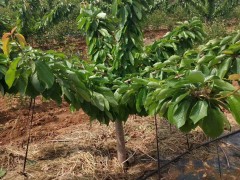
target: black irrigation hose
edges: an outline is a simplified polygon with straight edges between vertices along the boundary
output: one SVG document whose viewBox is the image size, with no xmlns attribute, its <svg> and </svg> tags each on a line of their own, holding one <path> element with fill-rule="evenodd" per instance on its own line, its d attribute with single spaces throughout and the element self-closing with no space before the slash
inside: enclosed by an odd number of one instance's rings
<svg viewBox="0 0 240 180">
<path fill-rule="evenodd" d="M 209 144 L 220 140 L 234 135 L 240 133 L 240 130 L 239 130 L 232 132 L 225 135 L 221 136 L 217 138 L 206 142 L 200 145 L 196 146 L 196 147 L 186 151 L 165 164 L 158 169 L 149 171 L 147 171 L 141 176 L 136 179 L 137 180 L 145 180 L 150 177 L 157 173 L 159 171 L 160 171 L 168 166 L 173 163 L 178 161 L 181 158 L 186 155 L 191 153 L 191 152 Z"/>
</svg>

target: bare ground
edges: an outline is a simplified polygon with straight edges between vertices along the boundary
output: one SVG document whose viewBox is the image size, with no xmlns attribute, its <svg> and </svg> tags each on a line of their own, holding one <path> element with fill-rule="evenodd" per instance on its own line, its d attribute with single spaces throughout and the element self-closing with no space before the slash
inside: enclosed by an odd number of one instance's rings
<svg viewBox="0 0 240 180">
<path fill-rule="evenodd" d="M 90 123 L 88 116 L 81 111 L 73 113 L 69 111 L 67 104 L 59 106 L 52 102 L 47 102 L 37 98 L 34 116 L 33 125 L 31 132 L 31 143 L 29 149 L 29 155 L 26 170 L 28 175 L 28 179 L 39 179 L 43 180 L 58 179 L 115 179 L 134 179 L 143 174 L 144 171 L 156 169 L 157 165 L 156 158 L 155 127 L 153 117 L 130 117 L 125 126 L 126 141 L 129 157 L 129 169 L 125 172 L 117 161 L 115 147 L 116 145 L 114 127 L 112 124 L 108 127 L 97 122 Z M 29 115 L 27 105 L 21 105 L 18 103 L 27 104 L 26 100 L 19 101 L 19 99 L 6 97 L 0 100 L 1 107 L 0 118 L 0 144 L 0 167 L 8 171 L 4 179 L 8 180 L 17 179 L 27 179 L 20 174 L 22 170 L 26 147 Z M 186 136 L 174 128 L 171 131 L 169 125 L 166 121 L 158 119 L 159 123 L 159 134 L 161 159 L 168 160 L 187 150 Z M 200 159 L 205 160 L 217 154 L 209 146 L 208 150 L 204 148 L 194 154 L 191 155 L 191 159 Z M 189 134 L 190 143 L 194 146 L 203 142 L 206 138 L 199 129 Z M 178 174 L 170 168 L 163 174 L 164 179 L 175 179 Z M 156 180 L 156 177 L 151 178 Z"/>
</svg>

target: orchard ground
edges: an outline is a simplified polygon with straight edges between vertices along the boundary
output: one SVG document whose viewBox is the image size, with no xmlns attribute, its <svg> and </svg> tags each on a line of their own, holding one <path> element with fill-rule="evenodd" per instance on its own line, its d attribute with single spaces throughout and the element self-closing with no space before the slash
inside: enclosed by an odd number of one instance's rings
<svg viewBox="0 0 240 180">
<path fill-rule="evenodd" d="M 31 132 L 31 142 L 29 148 L 29 154 L 27 162 L 26 171 L 29 179 L 47 180 L 54 179 L 70 180 L 71 179 L 99 179 L 108 180 L 135 179 L 143 174 L 144 171 L 153 170 L 157 168 L 157 153 L 154 121 L 154 117 L 137 117 L 133 116 L 124 124 L 126 143 L 129 157 L 128 162 L 130 167 L 125 172 L 116 159 L 116 138 L 113 124 L 111 123 L 109 127 L 105 125 L 101 125 L 96 121 L 90 122 L 88 117 L 82 110 L 71 113 L 66 102 L 59 106 L 53 102 L 37 98 L 34 113 L 34 117 Z M 1 109 L 0 112 L 0 171 L 2 167 L 7 172 L 3 179 L 8 180 L 16 180 L 27 179 L 20 174 L 22 172 L 28 134 L 29 108 L 29 100 L 6 96 L 0 98 Z M 159 141 L 161 161 L 162 164 L 182 153 L 188 149 L 186 135 L 171 127 L 167 121 L 158 119 L 159 125 Z M 194 172 L 194 162 L 204 161 L 203 172 L 201 176 L 204 180 L 212 177 L 219 178 L 216 172 L 211 171 L 211 166 L 207 162 L 213 158 L 217 158 L 216 148 L 214 144 L 207 147 L 203 147 L 186 157 L 188 163 L 184 164 L 187 168 L 187 172 Z M 194 147 L 208 140 L 208 139 L 198 127 L 196 130 L 188 134 L 190 145 Z M 181 175 L 178 170 L 178 164 L 173 164 L 161 173 L 162 179 L 175 179 Z M 150 31 L 146 33 L 145 43 L 150 43 L 153 39 L 158 38 L 165 34 L 166 30 L 161 31 Z M 223 179 L 237 179 L 240 174 L 240 170 L 236 170 L 235 174 L 223 174 Z M 239 127 L 230 115 L 226 112 L 232 125 L 232 130 L 237 129 Z M 80 43 L 76 45 L 80 51 L 84 51 L 85 47 Z M 224 144 L 220 144 L 221 148 L 225 148 Z M 154 176 L 149 179 L 158 179 Z M 239 157 L 235 159 L 240 162 Z"/>
<path fill-rule="evenodd" d="M 125 172 L 117 161 L 115 148 L 116 144 L 114 127 L 112 123 L 108 127 L 97 122 L 90 123 L 88 116 L 81 111 L 71 113 L 66 103 L 60 106 L 50 101 L 42 101 L 39 97 L 36 102 L 33 125 L 31 132 L 31 141 L 26 169 L 29 179 L 42 179 L 40 180 L 52 179 L 135 179 L 145 171 L 156 169 L 157 165 L 156 156 L 157 152 L 155 140 L 155 133 L 154 118 L 150 117 L 130 117 L 125 125 L 126 143 L 129 156 L 129 169 Z M 28 106 L 19 105 L 19 100 L 12 97 L 1 97 L 0 128 L 1 142 L 0 151 L 0 167 L 6 169 L 8 174 L 3 178 L 7 180 L 16 179 L 25 179 L 20 173 L 22 171 L 27 139 L 27 122 L 29 118 Z M 188 148 L 185 135 L 174 128 L 170 129 L 169 124 L 164 120 L 157 119 L 160 121 L 159 128 L 160 153 L 164 163 L 187 150 Z M 207 148 L 204 147 L 197 151 L 188 156 L 192 161 L 197 160 L 206 161 L 217 156 L 215 146 L 212 145 Z M 190 145 L 195 146 L 207 140 L 199 128 L 189 134 Z M 164 179 L 174 179 L 179 176 L 179 172 L 175 170 L 176 166 L 174 164 L 162 174 Z M 189 169 L 194 171 L 190 164 Z M 235 124 L 233 128 L 238 128 Z M 209 174 L 204 174 L 207 178 Z M 156 177 L 151 178 L 156 180 Z"/>
</svg>

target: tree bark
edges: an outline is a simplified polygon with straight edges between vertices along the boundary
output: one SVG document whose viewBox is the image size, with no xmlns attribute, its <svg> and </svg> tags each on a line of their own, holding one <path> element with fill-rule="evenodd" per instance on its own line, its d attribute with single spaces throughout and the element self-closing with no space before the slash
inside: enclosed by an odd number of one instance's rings
<svg viewBox="0 0 240 180">
<path fill-rule="evenodd" d="M 123 123 L 120 121 L 115 121 L 116 138 L 117 140 L 117 154 L 118 160 L 121 164 L 122 162 L 123 167 L 127 167 L 125 166 L 127 165 L 125 161 L 127 160 L 127 153 L 125 145 L 124 131 L 123 127 Z"/>
</svg>

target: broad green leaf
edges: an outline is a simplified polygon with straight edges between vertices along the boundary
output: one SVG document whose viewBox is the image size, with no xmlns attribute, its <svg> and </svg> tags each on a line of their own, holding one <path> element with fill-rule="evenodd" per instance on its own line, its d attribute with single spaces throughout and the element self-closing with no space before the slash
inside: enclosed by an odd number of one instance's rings
<svg viewBox="0 0 240 180">
<path fill-rule="evenodd" d="M 51 88 L 54 83 L 54 75 L 48 65 L 44 62 L 40 61 L 36 61 L 35 63 L 36 67 L 37 76 L 39 80 L 45 84 L 46 84 L 46 88 Z"/>
<path fill-rule="evenodd" d="M 144 86 L 148 84 L 149 81 L 147 79 L 139 78 L 134 77 L 133 79 L 132 77 L 132 81 L 137 82 L 139 84 L 144 85 Z"/>
<path fill-rule="evenodd" d="M 107 15 L 106 13 L 102 12 L 101 12 L 97 14 L 97 18 L 101 19 L 105 19 Z"/>
<path fill-rule="evenodd" d="M 240 42 L 238 42 L 238 43 L 230 45 L 228 49 L 234 53 L 234 54 L 237 53 L 238 54 L 240 50 Z"/>
<path fill-rule="evenodd" d="M 228 57 L 224 54 L 222 54 L 218 56 L 209 62 L 208 66 L 209 68 L 217 64 L 221 61 L 225 59 L 224 58 Z"/>
<path fill-rule="evenodd" d="M 199 100 L 193 107 L 190 113 L 190 118 L 193 122 L 195 124 L 197 123 L 202 119 L 207 116 L 208 104 L 206 101 Z"/>
<path fill-rule="evenodd" d="M 110 37 L 110 35 L 106 29 L 102 28 L 98 30 L 102 35 L 106 37 Z"/>
<path fill-rule="evenodd" d="M 158 94 L 156 98 L 159 100 L 164 99 L 173 95 L 173 93 L 175 90 L 176 89 L 172 89 L 166 88 L 167 89 L 162 89 Z"/>
<path fill-rule="evenodd" d="M 130 99 L 131 95 L 133 95 L 135 93 L 134 90 L 129 90 L 122 96 L 121 103 L 122 104 L 126 104 Z"/>
<path fill-rule="evenodd" d="M 81 30 L 85 24 L 85 23 L 87 19 L 88 18 L 81 18 L 78 22 L 78 29 L 80 29 Z"/>
<path fill-rule="evenodd" d="M 218 108 L 215 109 L 210 107 L 208 109 L 208 115 L 201 121 L 200 125 L 202 129 L 206 135 L 212 138 L 215 138 L 219 136 L 223 133 L 224 129 L 224 122 L 228 121 L 227 120 L 227 119 L 224 115 L 222 111 Z"/>
<path fill-rule="evenodd" d="M 167 110 L 169 105 L 169 100 L 165 101 L 164 100 L 162 104 L 161 102 L 161 106 L 158 113 L 159 113 L 159 116 L 162 117 L 165 115 L 166 115 Z"/>
<path fill-rule="evenodd" d="M 233 63 L 233 65 L 232 69 L 234 73 L 239 74 L 240 74 L 240 58 L 236 58 Z"/>
<path fill-rule="evenodd" d="M 240 41 L 240 32 L 239 30 L 235 37 L 233 37 L 232 42 L 234 45 L 239 39 Z"/>
<path fill-rule="evenodd" d="M 169 106 L 170 113 L 169 111 L 169 118 L 168 120 L 173 124 L 177 126 L 177 128 L 183 127 L 186 122 L 187 116 L 187 115 L 191 102 L 189 100 L 185 100 L 176 105 L 170 108 Z"/>
<path fill-rule="evenodd" d="M 114 0 L 112 6 L 112 13 L 115 17 L 117 15 L 118 5 L 118 0 Z"/>
<path fill-rule="evenodd" d="M 240 123 L 240 95 L 231 95 L 233 96 L 229 96 L 227 99 L 227 102 L 230 108 L 230 110 L 233 116 L 238 123 L 239 125 Z"/>
<path fill-rule="evenodd" d="M 122 22 L 121 25 L 123 27 L 127 21 L 128 17 L 129 14 L 127 9 L 127 5 L 123 6 L 125 7 L 122 7 L 119 13 L 120 13 Z"/>
<path fill-rule="evenodd" d="M 76 93 L 78 93 L 82 98 L 88 102 L 90 102 L 91 99 L 89 89 L 86 88 L 85 84 L 81 81 L 80 80 L 78 76 L 77 77 L 77 73 L 71 72 L 69 72 L 68 77 L 70 81 L 71 79 L 70 83 L 74 83 L 72 84 L 71 85 Z"/>
<path fill-rule="evenodd" d="M 231 84 L 221 79 L 214 79 L 213 82 L 214 82 L 214 86 L 218 88 L 219 89 L 226 91 L 234 91 L 236 88 Z"/>
<path fill-rule="evenodd" d="M 129 50 L 129 58 L 132 65 L 134 66 L 134 58 L 131 52 Z"/>
<path fill-rule="evenodd" d="M 59 104 L 59 106 L 62 102 L 62 89 L 60 85 L 56 83 L 54 83 L 54 84 L 51 88 L 44 91 L 42 95 L 47 99 L 51 98 L 53 100 Z"/>
<path fill-rule="evenodd" d="M 122 29 L 121 29 L 116 33 L 115 37 L 116 41 L 119 41 L 121 39 L 122 33 Z"/>
<path fill-rule="evenodd" d="M 16 77 L 15 78 L 18 64 L 21 59 L 22 58 L 15 58 L 15 60 L 11 63 L 7 72 L 6 73 L 5 78 L 6 84 L 7 84 L 9 88 L 11 88 Z"/>
<path fill-rule="evenodd" d="M 190 94 L 190 91 L 187 91 L 187 92 L 178 96 L 173 102 L 174 103 L 178 103 L 182 101 L 182 100 Z"/>
<path fill-rule="evenodd" d="M 34 73 L 32 76 L 31 80 L 32 84 L 35 89 L 36 90 L 41 93 L 42 92 L 45 90 L 45 86 L 44 85 L 39 79 L 37 73 Z"/>
<path fill-rule="evenodd" d="M 176 55 L 173 55 L 167 60 L 171 62 L 176 62 L 181 59 L 180 56 Z"/>
<path fill-rule="evenodd" d="M 99 91 L 98 92 L 102 94 L 107 100 L 110 104 L 110 105 L 114 107 L 118 106 L 118 104 L 114 96 L 113 92 L 109 89 L 105 87 L 99 87 L 98 89 Z"/>
<path fill-rule="evenodd" d="M 207 63 L 213 59 L 214 59 L 215 56 L 211 55 L 206 55 L 202 57 L 197 61 L 198 64 Z"/>
<path fill-rule="evenodd" d="M 17 79 L 16 86 L 17 87 L 19 92 L 21 95 L 25 95 L 26 90 L 28 83 L 28 78 L 31 72 L 30 73 L 26 71 L 27 72 L 25 72 Z"/>
<path fill-rule="evenodd" d="M 231 36 L 228 36 L 224 37 L 220 43 L 220 45 L 224 45 L 231 41 L 233 37 Z"/>
<path fill-rule="evenodd" d="M 103 95 L 98 93 L 94 92 L 92 96 L 92 102 L 96 107 L 102 111 L 104 111 L 105 105 L 105 103 Z"/>
<path fill-rule="evenodd" d="M 180 132 L 181 131 L 185 133 L 189 133 L 192 129 L 195 129 L 198 125 L 199 124 L 195 124 L 191 121 L 192 120 L 187 117 L 186 123 L 180 128 Z"/>
<path fill-rule="evenodd" d="M 190 83 L 203 83 L 204 81 L 204 74 L 200 71 L 191 71 L 187 77 L 186 76 L 187 81 L 188 79 Z"/>
<path fill-rule="evenodd" d="M 138 9 L 140 8 L 135 5 L 133 5 L 133 8 L 136 15 L 139 20 L 143 19 L 142 18 L 142 14 L 141 9 Z"/>
<path fill-rule="evenodd" d="M 228 58 L 227 60 L 222 61 L 222 62 L 219 67 L 217 71 L 217 76 L 221 77 L 219 78 L 224 78 L 226 74 L 229 70 L 232 60 L 232 58 Z"/>
<path fill-rule="evenodd" d="M 153 89 L 159 88 L 162 86 L 157 82 L 151 82 L 153 81 L 150 82 L 146 85 L 150 88 L 155 88 Z"/>
<path fill-rule="evenodd" d="M 136 110 L 139 112 L 141 112 L 142 108 L 141 108 L 143 105 L 144 99 L 143 99 L 146 93 L 145 89 L 141 89 L 136 98 L 137 98 L 136 101 Z"/>
</svg>

